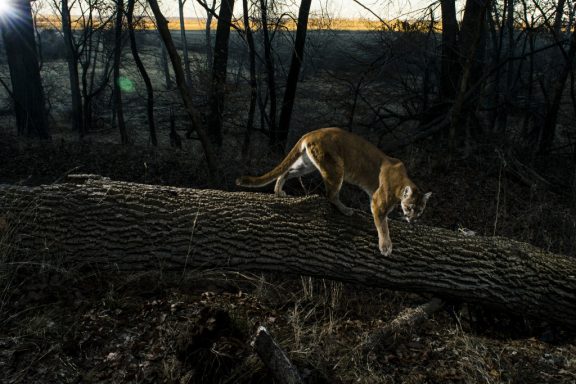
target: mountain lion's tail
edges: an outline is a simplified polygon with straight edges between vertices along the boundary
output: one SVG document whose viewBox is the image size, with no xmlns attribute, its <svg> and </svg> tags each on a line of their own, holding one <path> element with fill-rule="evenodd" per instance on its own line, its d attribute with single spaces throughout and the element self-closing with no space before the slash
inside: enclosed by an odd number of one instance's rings
<svg viewBox="0 0 576 384">
<path fill-rule="evenodd" d="M 274 181 L 283 174 L 287 172 L 300 156 L 303 150 L 302 145 L 302 139 L 300 139 L 294 146 L 278 166 L 269 172 L 261 176 L 242 176 L 236 179 L 236 185 L 238 186 L 255 188 L 264 186 Z"/>
</svg>

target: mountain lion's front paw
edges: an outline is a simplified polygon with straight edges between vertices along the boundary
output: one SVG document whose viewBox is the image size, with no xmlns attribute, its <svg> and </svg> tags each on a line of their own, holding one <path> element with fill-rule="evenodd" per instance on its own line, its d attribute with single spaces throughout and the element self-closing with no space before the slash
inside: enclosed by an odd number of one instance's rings
<svg viewBox="0 0 576 384">
<path fill-rule="evenodd" d="M 392 250 L 392 245 L 391 241 L 386 241 L 388 242 L 381 242 L 379 243 L 379 247 L 380 251 L 383 256 L 388 256 L 391 254 Z"/>
</svg>

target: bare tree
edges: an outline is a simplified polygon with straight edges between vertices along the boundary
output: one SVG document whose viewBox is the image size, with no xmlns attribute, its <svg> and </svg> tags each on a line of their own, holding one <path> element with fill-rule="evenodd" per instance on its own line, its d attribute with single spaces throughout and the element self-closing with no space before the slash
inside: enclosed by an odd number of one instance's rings
<svg viewBox="0 0 576 384">
<path fill-rule="evenodd" d="M 45 100 L 39 66 L 30 1 L 26 0 L 11 1 L 11 11 L 0 16 L 0 25 L 9 69 L 12 88 L 11 93 L 14 100 L 14 104 L 18 134 L 22 135 L 35 136 L 45 139 L 50 138 L 45 109 Z"/>
<path fill-rule="evenodd" d="M 88 0 L 77 4 L 80 11 L 79 23 L 84 27 L 79 31 L 79 35 L 76 45 L 78 62 L 81 68 L 83 125 L 84 133 L 88 134 L 92 129 L 95 118 L 94 109 L 96 100 L 108 88 L 112 74 L 114 51 L 106 41 L 113 25 L 114 7 L 102 0 Z"/>
<path fill-rule="evenodd" d="M 554 141 L 556 134 L 556 127 L 558 119 L 558 115 L 562 101 L 564 91 L 568 77 L 572 71 L 576 56 L 576 32 L 572 32 L 570 40 L 570 45 L 568 51 L 563 54 L 564 61 L 561 67 L 558 75 L 553 81 L 551 87 L 551 96 L 545 114 L 544 121 L 539 138 L 538 153 L 548 153 Z"/>
<path fill-rule="evenodd" d="M 467 0 L 464 16 L 461 29 L 462 55 L 463 59 L 462 71 L 459 83 L 458 91 L 450 116 L 451 118 L 449 131 L 451 152 L 454 152 L 458 139 L 464 137 L 462 129 L 467 124 L 467 120 L 470 116 L 469 111 L 474 109 L 470 107 L 470 97 L 469 93 L 472 83 L 479 80 L 477 70 L 479 66 L 478 55 L 478 51 L 482 38 L 485 25 L 485 20 L 486 12 L 490 4 L 490 0 Z"/>
<path fill-rule="evenodd" d="M 164 75 L 165 85 L 166 89 L 172 89 L 173 85 L 168 63 L 168 56 L 166 47 L 162 39 L 161 38 L 159 42 L 160 56 L 160 64 Z"/>
<path fill-rule="evenodd" d="M 72 112 L 72 124 L 74 131 L 78 133 L 81 139 L 86 134 L 83 122 L 83 112 L 82 99 L 80 87 L 80 80 L 78 68 L 78 51 L 75 46 L 75 42 L 73 37 L 70 13 L 70 8 L 68 0 L 61 0 L 61 9 L 62 29 L 65 46 L 69 76 L 71 94 Z"/>
<path fill-rule="evenodd" d="M 458 35 L 459 31 L 458 24 L 456 17 L 455 0 L 441 0 L 442 24 L 442 36 L 441 71 L 440 75 L 439 94 L 441 99 L 448 99 L 452 100 L 456 94 L 460 75 L 459 66 L 459 60 Z"/>
<path fill-rule="evenodd" d="M 176 79 L 176 83 L 189 116 L 191 120 L 193 129 L 196 130 L 203 147 L 208 169 L 210 174 L 213 178 L 217 176 L 217 166 L 211 141 L 205 128 L 194 105 L 190 94 L 185 82 L 185 77 L 180 58 L 174 44 L 168 27 L 168 23 L 160 10 L 157 0 L 148 0 L 155 17 L 158 30 L 167 50 L 171 60 Z"/>
<path fill-rule="evenodd" d="M 269 5 L 273 0 L 260 0 L 260 7 L 263 38 L 264 50 L 264 56 L 266 71 L 267 91 L 267 95 L 269 99 L 269 112 L 266 116 L 265 109 L 265 103 L 260 103 L 261 113 L 264 121 L 267 123 L 270 134 L 270 143 L 273 144 L 277 141 L 275 136 L 277 132 L 276 123 L 277 103 L 274 59 L 272 53 L 272 42 L 269 29 L 270 27 L 268 17 Z"/>
<path fill-rule="evenodd" d="M 505 0 L 504 7 L 504 27 L 501 32 L 502 37 L 506 36 L 506 45 L 502 40 L 500 44 L 502 48 L 505 44 L 506 50 L 505 57 L 507 61 L 505 76 L 506 79 L 505 86 L 501 99 L 498 103 L 497 108 L 497 122 L 496 124 L 498 131 L 504 135 L 506 132 L 506 128 L 508 120 L 508 108 L 511 103 L 513 89 L 514 85 L 515 75 L 514 69 L 515 67 L 513 57 L 515 53 L 515 45 L 514 8 L 516 0 Z"/>
<path fill-rule="evenodd" d="M 208 132 L 213 143 L 218 146 L 221 146 L 223 141 L 222 132 L 222 128 L 224 105 L 225 88 L 227 71 L 229 38 L 233 14 L 234 0 L 222 0 L 220 8 L 217 27 L 212 70 L 212 77 L 209 98 L 208 126 L 209 128 Z"/>
<path fill-rule="evenodd" d="M 216 5 L 216 0 L 212 0 L 210 7 L 206 2 L 205 4 L 202 0 L 198 0 L 200 4 L 204 6 L 206 11 L 205 33 L 206 51 L 207 58 L 206 63 L 207 68 L 211 68 L 213 61 L 213 52 L 211 28 L 213 18 L 215 13 Z"/>
<path fill-rule="evenodd" d="M 308 18 L 311 4 L 311 0 L 302 0 L 300 4 L 297 26 L 296 36 L 293 49 L 290 67 L 286 82 L 286 87 L 283 100 L 282 107 L 278 129 L 278 133 L 272 137 L 276 140 L 271 143 L 284 148 L 288 135 L 293 107 L 296 94 L 297 85 L 304 56 L 304 52 L 308 22 Z"/>
<path fill-rule="evenodd" d="M 135 23 L 133 19 L 135 0 L 128 0 L 127 19 L 131 51 L 135 62 L 145 84 L 147 95 L 147 116 L 150 138 L 152 145 L 157 146 L 157 140 L 155 123 L 154 112 L 154 93 L 151 81 L 147 71 L 140 57 L 137 46 L 134 28 Z"/>
<path fill-rule="evenodd" d="M 113 84 L 114 106 L 114 111 L 116 115 L 116 120 L 119 130 L 122 144 L 128 144 L 129 141 L 126 127 L 124 117 L 122 101 L 122 95 L 120 71 L 122 47 L 123 43 L 122 36 L 124 9 L 124 0 L 116 0 L 116 18 L 114 30 L 114 43 Z"/>
<path fill-rule="evenodd" d="M 248 46 L 250 79 L 250 102 L 244 140 L 242 148 L 242 156 L 246 158 L 249 152 L 251 136 L 253 130 L 255 110 L 256 108 L 257 96 L 256 61 L 256 52 L 252 28 L 250 24 L 248 0 L 242 0 L 243 10 L 243 21 L 246 41 Z"/>
<path fill-rule="evenodd" d="M 183 54 L 184 66 L 186 81 L 189 87 L 192 87 L 192 82 L 190 64 L 186 32 L 185 23 L 184 10 L 184 6 L 187 0 L 178 0 L 179 12 L 180 29 Z"/>
</svg>

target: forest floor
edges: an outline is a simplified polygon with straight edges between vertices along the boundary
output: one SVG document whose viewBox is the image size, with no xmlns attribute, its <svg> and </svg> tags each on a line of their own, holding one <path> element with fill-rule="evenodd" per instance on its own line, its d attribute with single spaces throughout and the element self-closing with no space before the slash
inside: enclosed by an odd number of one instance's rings
<svg viewBox="0 0 576 384">
<path fill-rule="evenodd" d="M 183 276 L 159 270 L 130 275 L 91 269 L 76 270 L 51 262 L 36 264 L 21 260 L 7 260 L 0 252 L 0 383 L 269 383 L 273 381 L 249 345 L 258 325 L 265 325 L 310 383 L 576 383 L 576 333 L 552 325 L 454 302 L 414 329 L 409 329 L 380 350 L 365 354 L 360 345 L 374 332 L 396 317 L 403 309 L 427 302 L 426 297 L 296 276 L 254 275 L 217 271 L 192 271 Z M 550 188 L 529 184 L 513 165 L 514 154 L 500 155 L 488 144 L 477 152 L 483 154 L 448 161 L 432 142 L 424 142 L 393 154 L 405 161 L 414 181 L 434 194 L 422 219 L 426 224 L 455 229 L 466 228 L 480 235 L 500 235 L 531 243 L 547 250 L 576 257 L 576 219 L 573 195 L 562 193 L 562 187 Z M 39 184 L 59 181 L 68 173 L 96 173 L 119 180 L 202 188 L 210 186 L 205 177 L 205 169 L 192 151 L 57 141 L 50 143 L 24 143 L 0 136 L 0 183 Z M 280 157 L 274 154 L 259 154 L 251 164 L 242 164 L 236 155 L 222 156 L 225 165 L 220 188 L 234 191 L 233 178 L 244 172 L 257 173 L 272 166 Z M 288 184 L 288 194 L 322 193 L 321 181 L 314 177 Z M 342 199 L 354 207 L 368 209 L 368 199 L 356 189 L 346 187 Z M 553 181 L 565 159 L 560 156 L 548 159 L 549 169 L 535 169 Z M 0 237 L 0 251 L 5 245 Z"/>
</svg>

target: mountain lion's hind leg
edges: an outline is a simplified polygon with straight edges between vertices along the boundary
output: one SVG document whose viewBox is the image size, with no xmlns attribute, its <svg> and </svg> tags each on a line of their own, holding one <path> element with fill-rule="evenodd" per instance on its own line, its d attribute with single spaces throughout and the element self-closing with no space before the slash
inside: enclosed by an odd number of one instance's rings
<svg viewBox="0 0 576 384">
<path fill-rule="evenodd" d="M 277 178 L 274 189 L 275 195 L 279 197 L 285 197 L 286 195 L 286 193 L 282 189 L 286 179 L 285 174 L 283 174 Z"/>
<path fill-rule="evenodd" d="M 339 194 L 344 178 L 344 169 L 343 164 L 328 154 L 320 153 L 318 151 L 314 151 L 315 147 L 308 147 L 310 159 L 314 164 L 322 176 L 325 186 L 327 199 L 344 215 L 349 216 L 353 214 L 354 210 L 351 208 L 344 205 L 339 198 Z"/>
<path fill-rule="evenodd" d="M 277 196 L 282 197 L 286 196 L 286 194 L 283 190 L 283 186 L 286 180 L 293 178 L 300 177 L 305 175 L 311 173 L 316 170 L 314 165 L 308 156 L 305 151 L 304 151 L 300 157 L 291 165 L 289 169 L 276 180 L 274 191 Z"/>
</svg>

